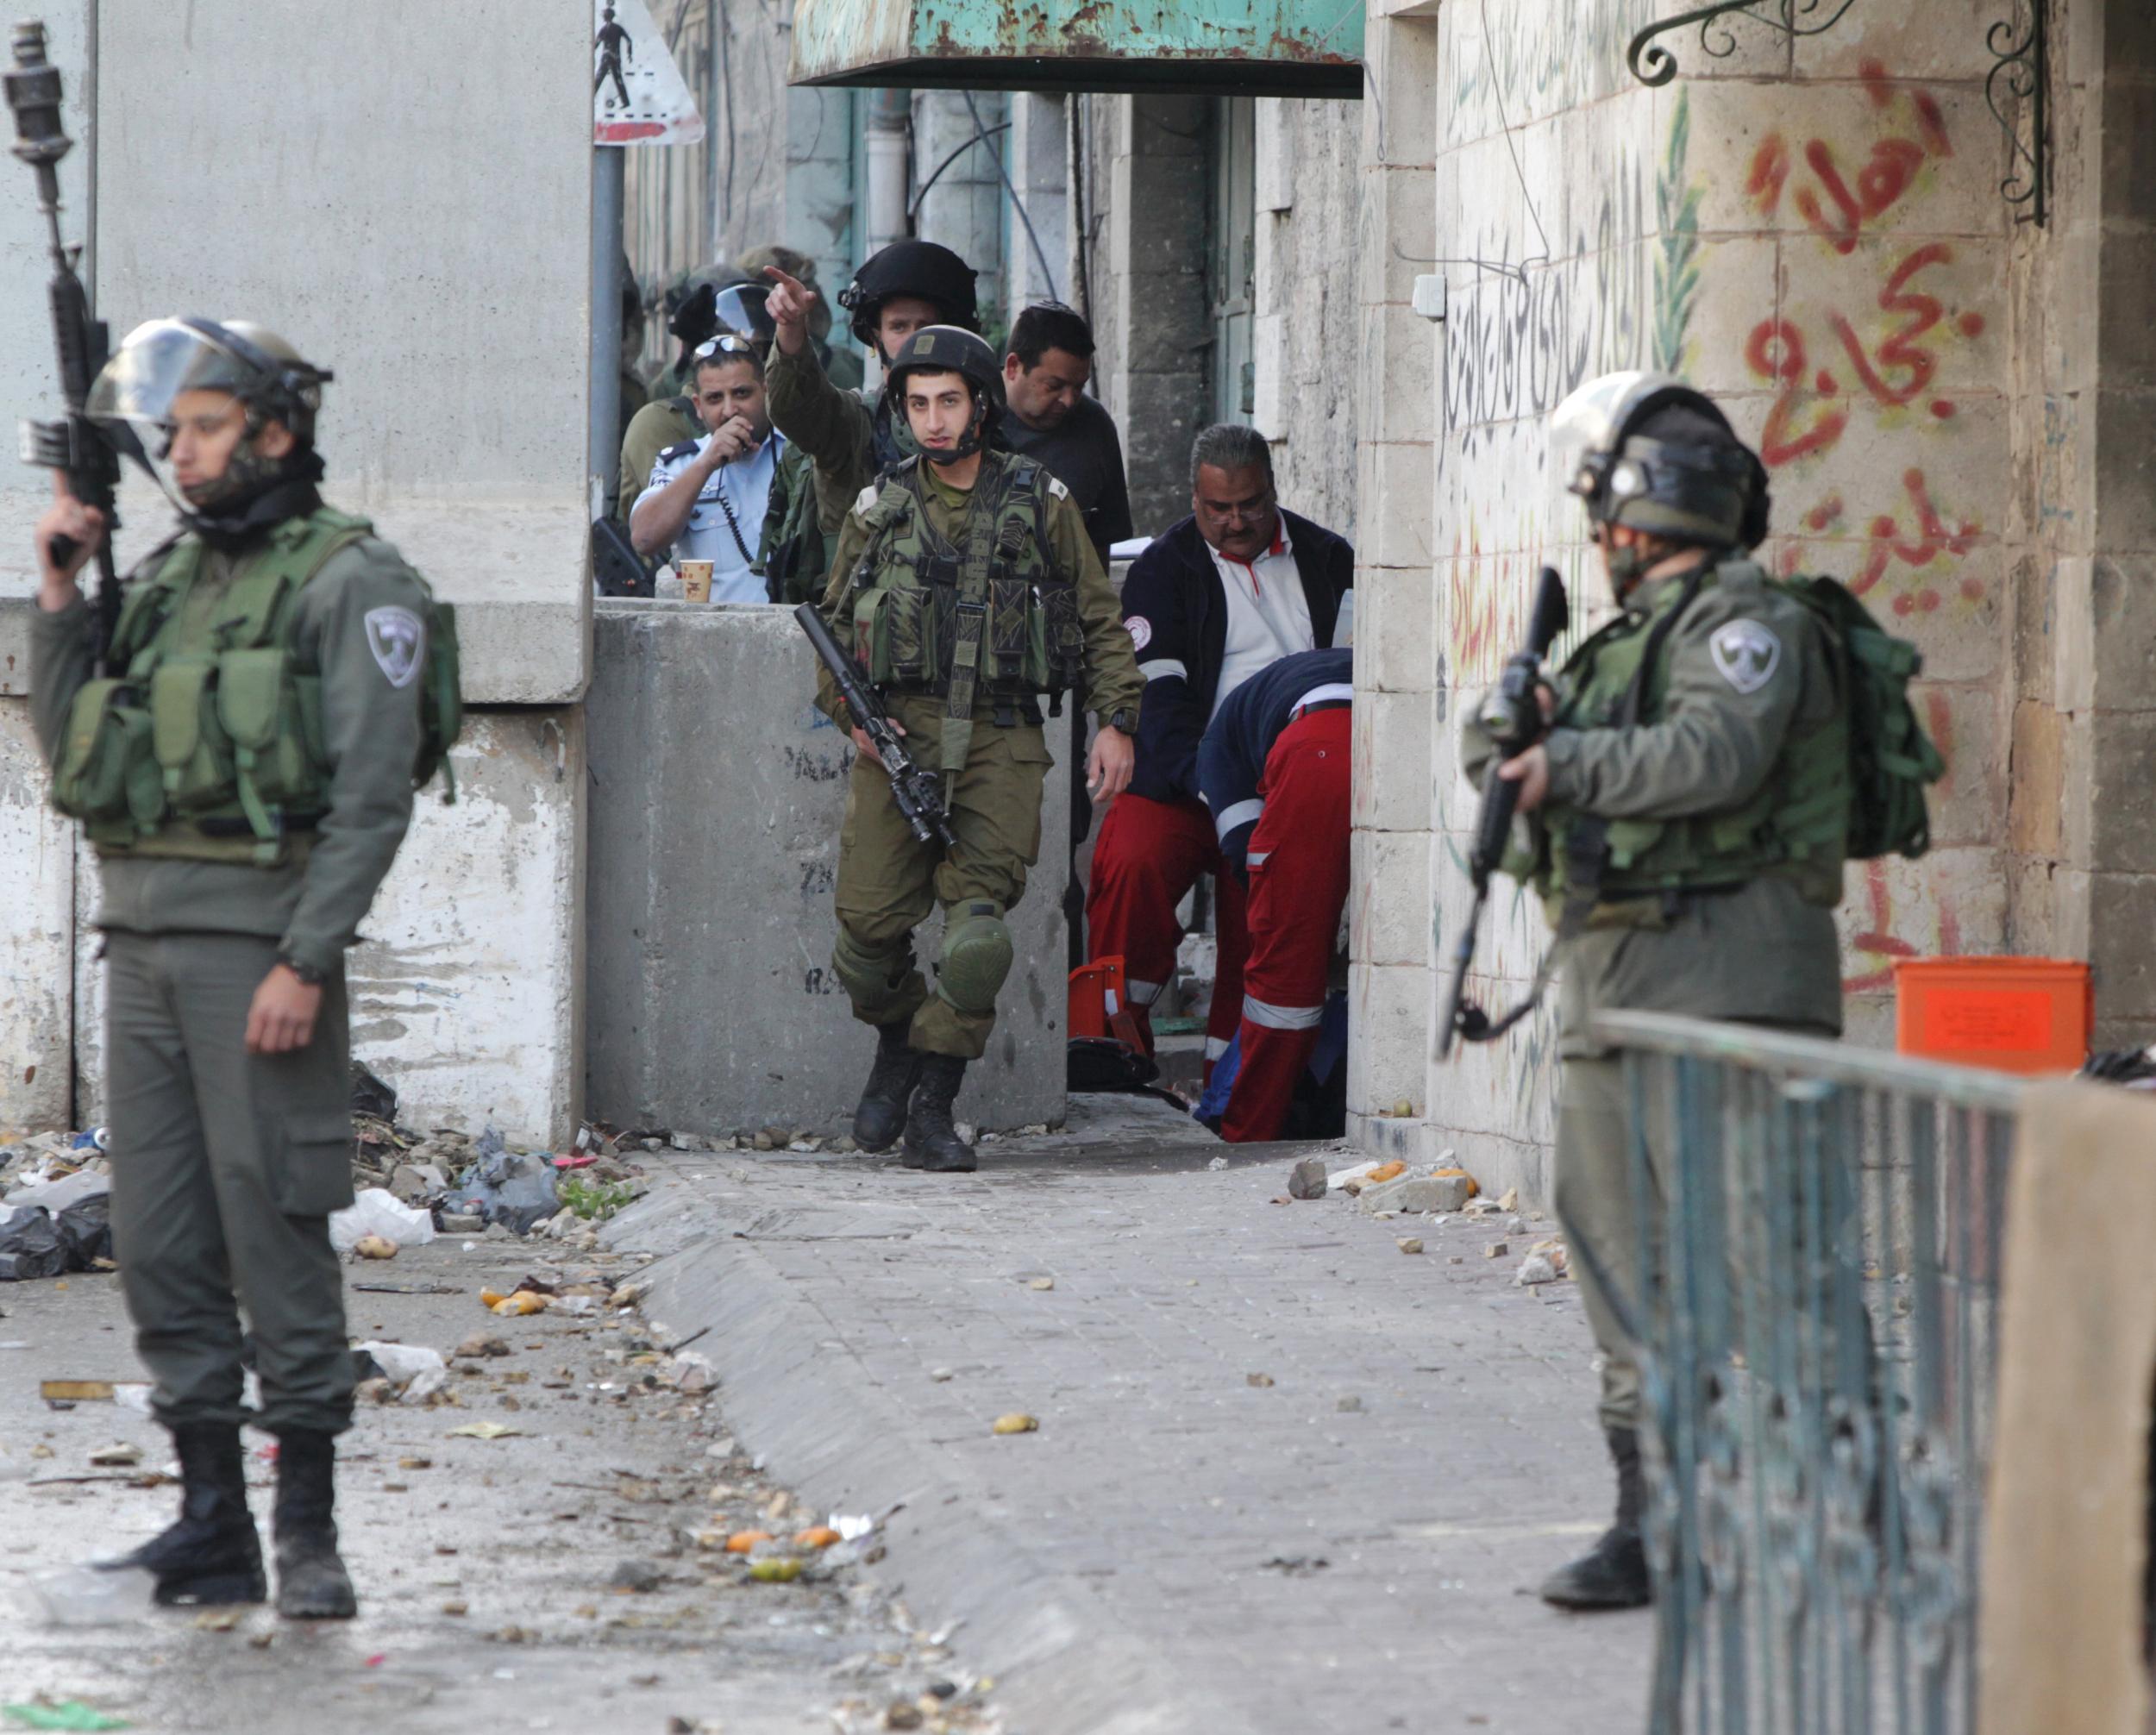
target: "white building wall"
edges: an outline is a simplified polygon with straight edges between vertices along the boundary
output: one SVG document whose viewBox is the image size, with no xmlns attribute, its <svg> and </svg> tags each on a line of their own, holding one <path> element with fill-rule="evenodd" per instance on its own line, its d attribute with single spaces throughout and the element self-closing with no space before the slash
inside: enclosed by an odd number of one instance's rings
<svg viewBox="0 0 2156 1735">
<path fill-rule="evenodd" d="M 97 178 L 94 295 L 116 339 L 139 320 L 178 311 L 259 317 L 335 371 L 321 422 L 329 499 L 369 516 L 460 611 L 469 718 L 457 763 L 470 792 L 455 810 L 423 801 L 412 841 L 363 929 L 386 950 L 354 955 L 354 992 L 396 999 L 409 947 L 453 931 L 466 956 L 430 966 L 453 989 L 370 1022 L 360 1045 L 423 1122 L 486 1112 L 514 1137 L 566 1137 L 576 1111 L 582 757 L 576 715 L 589 665 L 584 471 L 590 167 L 589 8 L 580 0 L 470 0 L 450 9 L 401 0 L 360 7 L 310 0 L 267 9 L 235 0 L 102 0 L 92 142 L 71 160 L 70 234 L 85 234 L 86 168 Z M 0 828 L 24 895 L 0 903 L 0 949 L 20 972 L 0 1008 L 1 1092 L 0 1124 L 18 1127 L 68 1118 L 54 1080 L 78 1069 L 95 1110 L 97 974 L 86 967 L 94 874 L 86 861 L 62 868 L 21 705 L 10 696 L 0 729 Z M 56 404 L 38 259 L 29 248 L 28 185 L 0 203 L 0 372 L 20 413 Z M 34 585 L 26 534 L 1 555 L 1 693 L 27 692 L 26 614 Z M 170 516 L 154 494 L 130 488 L 121 556 L 136 558 L 166 533 Z M 79 100 L 88 57 L 78 9 L 61 11 L 54 46 Z M 25 526 L 43 482 L 9 471 L 0 497 Z M 72 999 L 79 1068 L 53 1052 L 51 1018 Z"/>
</svg>

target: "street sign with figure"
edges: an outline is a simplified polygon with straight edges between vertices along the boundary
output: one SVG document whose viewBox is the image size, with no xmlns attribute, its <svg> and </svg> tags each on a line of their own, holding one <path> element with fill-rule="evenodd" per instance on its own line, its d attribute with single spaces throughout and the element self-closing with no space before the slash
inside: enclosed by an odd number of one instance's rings
<svg viewBox="0 0 2156 1735">
<path fill-rule="evenodd" d="M 598 147 L 693 143 L 704 138 L 705 124 L 662 33 L 657 28 L 643 0 L 594 0 L 593 77 L 593 141 Z"/>
</svg>

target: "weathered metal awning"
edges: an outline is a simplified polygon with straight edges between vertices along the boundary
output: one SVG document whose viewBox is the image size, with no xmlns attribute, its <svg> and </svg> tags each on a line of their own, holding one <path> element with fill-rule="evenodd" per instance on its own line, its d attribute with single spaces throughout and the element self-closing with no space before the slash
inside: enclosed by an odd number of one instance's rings
<svg viewBox="0 0 2156 1735">
<path fill-rule="evenodd" d="M 1066 91 L 1193 91 L 1256 96 L 1360 97 L 1365 0 L 795 0 L 790 78 L 794 84 Z"/>
</svg>

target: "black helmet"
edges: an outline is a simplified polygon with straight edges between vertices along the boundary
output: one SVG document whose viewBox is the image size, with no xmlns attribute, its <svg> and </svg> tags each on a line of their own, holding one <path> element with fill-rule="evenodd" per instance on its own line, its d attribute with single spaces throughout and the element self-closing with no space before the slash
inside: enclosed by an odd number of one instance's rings
<svg viewBox="0 0 2156 1735">
<path fill-rule="evenodd" d="M 877 347 L 876 323 L 883 303 L 899 296 L 928 300 L 938 309 L 941 323 L 974 332 L 978 325 L 975 272 L 955 252 L 935 242 L 905 239 L 889 244 L 870 258 L 837 297 L 838 304 L 850 314 L 853 336 L 873 352 Z"/>
<path fill-rule="evenodd" d="M 904 383 L 910 373 L 924 371 L 956 372 L 966 379 L 972 389 L 975 413 L 966 434 L 950 452 L 924 454 L 934 462 L 947 463 L 960 460 L 982 449 L 994 431 L 1004 408 L 1003 372 L 993 348 L 977 334 L 947 324 L 920 328 L 905 338 L 889 365 L 884 390 L 893 416 L 904 417 Z"/>
<path fill-rule="evenodd" d="M 1577 387 L 1553 412 L 1551 425 L 1553 454 L 1569 490 L 1582 498 L 1595 524 L 1620 523 L 1658 536 L 1712 546 L 1756 548 L 1767 533 L 1770 502 L 1766 473 L 1758 456 L 1739 439 L 1721 410 L 1698 391 L 1671 375 L 1633 371 L 1608 374 Z"/>
<path fill-rule="evenodd" d="M 733 331 L 749 337 L 761 347 L 768 347 L 775 335 L 775 326 L 765 308 L 769 285 L 744 280 L 727 283 L 707 280 L 689 288 L 669 318 L 669 332 L 682 341 L 685 351 L 692 350 L 720 332 Z"/>
</svg>

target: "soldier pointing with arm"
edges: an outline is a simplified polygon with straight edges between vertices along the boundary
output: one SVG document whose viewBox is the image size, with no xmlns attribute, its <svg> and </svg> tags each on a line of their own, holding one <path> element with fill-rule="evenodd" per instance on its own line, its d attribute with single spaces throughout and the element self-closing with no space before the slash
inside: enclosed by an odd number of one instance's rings
<svg viewBox="0 0 2156 1735">
<path fill-rule="evenodd" d="M 819 522 L 826 536 L 837 533 L 856 494 L 888 467 L 918 450 L 906 417 L 887 392 L 874 397 L 843 390 L 830 380 L 818 360 L 807 320 L 817 293 L 774 266 L 765 272 L 774 285 L 765 304 L 776 332 L 767 379 L 770 421 L 813 465 Z M 914 332 L 931 325 L 960 328 L 971 335 L 978 326 L 974 272 L 954 252 L 934 242 L 910 240 L 893 243 L 874 254 L 839 295 L 839 304 L 850 314 L 853 335 L 889 366 L 899 347 Z"/>
<path fill-rule="evenodd" d="M 992 349 L 972 332 L 935 325 L 912 334 L 893 355 L 886 395 L 918 450 L 859 492 L 841 529 L 822 611 L 833 633 L 879 687 L 924 767 L 941 773 L 955 846 L 918 841 L 858 729 L 835 892 L 839 930 L 833 963 L 858 1018 L 879 1030 L 877 1055 L 856 1113 L 853 1136 L 865 1151 L 885 1150 L 904 1133 L 906 1166 L 941 1171 L 971 1171 L 975 1156 L 956 1131 L 952 1111 L 968 1062 L 984 1053 L 1013 951 L 1006 922 L 1038 855 L 1044 778 L 1050 761 L 1037 700 L 1081 683 L 1101 725 L 1091 755 L 1094 799 L 1110 801 L 1128 785 L 1142 680 L 1111 587 L 1067 489 L 1034 462 L 990 448 L 1001 401 L 1001 372 Z M 945 922 L 933 987 L 915 963 L 912 931 L 939 903 Z M 818 705 L 837 721 L 844 721 L 833 682 L 821 677 Z"/>
<path fill-rule="evenodd" d="M 174 1439 L 184 1487 L 179 1521 L 117 1564 L 148 1569 L 163 1603 L 253 1602 L 266 1593 L 260 1550 L 247 1502 L 240 1426 L 251 1419 L 279 1439 L 274 1525 L 279 1613 L 301 1619 L 351 1616 L 356 1605 L 333 1521 L 335 1438 L 351 1420 L 354 1369 L 327 1217 L 353 1201 L 345 953 L 404 837 L 417 784 L 439 762 L 457 725 L 454 629 L 424 583 L 367 523 L 323 504 L 313 427 L 327 373 L 259 325 L 191 318 L 158 320 L 135 330 L 92 385 L 86 408 L 92 419 L 133 423 L 182 512 L 184 532 L 148 557 L 128 585 L 105 679 L 93 680 L 93 622 L 76 576 L 105 533 L 100 515 L 63 495 L 34 531 L 41 582 L 32 632 L 34 722 L 61 811 L 81 821 L 98 855 L 108 982 L 107 1065 L 115 1246 L 139 1352 L 154 1378 L 154 1412 Z M 242 1406 L 242 1309 L 256 1349 L 262 1406 L 252 1416 Z"/>
</svg>

